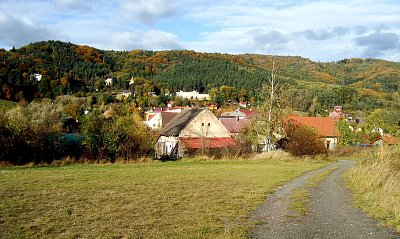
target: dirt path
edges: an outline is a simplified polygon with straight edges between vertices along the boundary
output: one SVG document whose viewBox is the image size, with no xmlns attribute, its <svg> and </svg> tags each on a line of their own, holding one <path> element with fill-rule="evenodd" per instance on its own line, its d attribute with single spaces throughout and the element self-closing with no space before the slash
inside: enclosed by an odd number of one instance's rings
<svg viewBox="0 0 400 239">
<path fill-rule="evenodd" d="M 369 217 L 359 209 L 352 206 L 350 193 L 344 186 L 342 179 L 342 174 L 356 162 L 341 160 L 337 162 L 315 171 L 310 172 L 294 180 L 283 187 L 266 201 L 250 218 L 256 221 L 258 225 L 253 232 L 252 236 L 255 238 L 300 238 L 308 239 L 315 238 L 350 238 L 355 239 L 360 238 L 400 238 L 392 229 L 386 227 L 380 226 L 378 221 Z M 339 167 L 334 171 L 317 187 L 311 190 L 311 202 L 308 204 L 310 211 L 307 215 L 295 217 L 296 218 L 286 216 L 292 213 L 287 209 L 290 202 L 289 198 L 292 190 L 303 186 L 309 178 L 317 174 L 334 167 Z"/>
</svg>

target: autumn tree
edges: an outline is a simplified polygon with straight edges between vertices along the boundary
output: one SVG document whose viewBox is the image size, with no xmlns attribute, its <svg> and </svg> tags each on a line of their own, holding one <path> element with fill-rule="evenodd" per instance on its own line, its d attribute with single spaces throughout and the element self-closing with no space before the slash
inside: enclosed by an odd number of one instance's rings
<svg viewBox="0 0 400 239">
<path fill-rule="evenodd" d="M 307 155 L 312 156 L 322 154 L 327 154 L 327 149 L 324 144 L 322 140 L 318 131 L 308 126 L 300 125 L 296 124 L 292 122 L 287 122 L 285 129 L 288 141 L 284 145 L 285 150 L 294 156 L 303 156 Z"/>
<path fill-rule="evenodd" d="M 264 144 L 266 145 L 266 151 L 272 150 L 274 141 L 277 141 L 279 136 L 282 135 L 282 130 L 283 126 L 282 124 L 283 110 L 282 103 L 280 98 L 280 94 L 282 90 L 282 85 L 281 81 L 277 78 L 276 73 L 275 64 L 273 60 L 272 70 L 270 78 L 268 79 L 268 83 L 263 85 L 260 90 L 258 98 L 259 98 L 260 102 L 258 109 L 259 113 L 257 118 L 253 120 L 253 121 L 246 133 L 247 141 L 251 141 L 253 145 Z"/>
<path fill-rule="evenodd" d="M 338 128 L 340 133 L 339 140 L 339 144 L 342 145 L 352 145 L 354 142 L 354 135 L 350 128 L 350 124 L 343 119 L 339 119 L 339 121 L 337 125 L 337 129 Z"/>
</svg>

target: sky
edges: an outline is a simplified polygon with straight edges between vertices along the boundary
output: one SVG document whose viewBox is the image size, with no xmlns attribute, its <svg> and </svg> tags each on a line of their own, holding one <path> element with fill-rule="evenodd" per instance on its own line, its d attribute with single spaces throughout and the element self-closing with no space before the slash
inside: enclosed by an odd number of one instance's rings
<svg viewBox="0 0 400 239">
<path fill-rule="evenodd" d="M 18 48 L 27 44 L 39 41 L 58 40 L 95 47 L 100 49 L 127 50 L 141 49 L 148 50 L 157 50 L 186 49 L 201 52 L 239 54 L 251 53 L 271 55 L 299 56 L 322 62 L 338 61 L 347 58 L 375 58 L 400 62 L 400 0 L 346 0 L 342 1 L 328 0 L 214 0 L 41 0 L 0 0 L 0 48 L 10 49 L 14 46 Z"/>
</svg>

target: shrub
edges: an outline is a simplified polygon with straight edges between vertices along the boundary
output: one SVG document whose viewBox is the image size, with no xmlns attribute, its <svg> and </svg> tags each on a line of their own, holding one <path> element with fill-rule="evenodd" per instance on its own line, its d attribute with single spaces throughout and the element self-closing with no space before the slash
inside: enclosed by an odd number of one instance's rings
<svg viewBox="0 0 400 239">
<path fill-rule="evenodd" d="M 303 126 L 291 125 L 287 130 L 288 140 L 283 147 L 294 156 L 299 156 L 310 155 L 310 156 L 322 154 L 326 154 L 327 150 L 323 142 L 320 138 L 319 134 L 316 130 L 312 128 L 307 126 Z"/>
</svg>

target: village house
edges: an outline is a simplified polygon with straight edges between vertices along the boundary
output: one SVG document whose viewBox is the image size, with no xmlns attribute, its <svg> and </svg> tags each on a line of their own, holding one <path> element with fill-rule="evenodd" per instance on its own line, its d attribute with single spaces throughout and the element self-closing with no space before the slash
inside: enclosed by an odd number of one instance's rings
<svg viewBox="0 0 400 239">
<path fill-rule="evenodd" d="M 258 111 L 254 109 L 236 109 L 235 111 L 231 112 L 226 112 L 221 114 L 221 118 L 230 118 L 247 119 L 251 119 L 255 118 L 258 114 Z"/>
<path fill-rule="evenodd" d="M 42 75 L 37 73 L 33 73 L 35 74 L 31 74 L 31 79 L 33 79 L 37 81 L 38 82 L 40 82 L 42 78 Z"/>
<path fill-rule="evenodd" d="M 252 119 L 240 119 L 236 117 L 234 118 L 225 118 L 223 117 L 219 119 L 220 121 L 224 126 L 230 133 L 232 137 L 236 137 L 241 133 L 243 129 L 249 125 L 251 124 Z"/>
<path fill-rule="evenodd" d="M 161 131 L 156 144 L 156 158 L 169 157 L 181 157 L 190 152 L 205 151 L 211 149 L 222 149 L 236 146 L 236 141 L 232 138 L 230 133 L 222 124 L 212 112 L 206 108 L 186 108 L 172 119 Z"/>
<path fill-rule="evenodd" d="M 388 134 L 385 134 L 381 135 L 376 139 L 372 142 L 371 141 L 370 145 L 379 146 L 386 145 L 390 146 L 397 145 L 398 143 L 398 138 L 394 136 Z"/>
<path fill-rule="evenodd" d="M 108 86 L 112 86 L 113 82 L 113 79 L 111 78 L 107 78 L 105 81 L 105 85 Z"/>
<path fill-rule="evenodd" d="M 156 108 L 156 109 L 145 112 L 145 117 L 144 124 L 148 127 L 154 130 L 158 130 L 163 128 L 164 127 L 170 122 L 172 118 L 182 111 L 182 109 L 180 108 L 164 108 L 166 109 L 160 108 Z"/>
<path fill-rule="evenodd" d="M 319 132 L 321 138 L 324 142 L 325 146 L 329 149 L 333 149 L 337 146 L 339 133 L 336 127 L 335 121 L 336 120 L 330 117 L 306 117 L 295 115 L 290 115 L 287 119 L 287 121 L 292 121 L 300 125 L 304 125 L 313 128 Z"/>
<path fill-rule="evenodd" d="M 241 101 L 240 103 L 239 101 L 239 106 L 243 108 L 247 108 L 249 105 L 250 104 L 246 101 Z"/>
<path fill-rule="evenodd" d="M 329 113 L 329 117 L 333 118 L 335 121 L 339 121 L 340 118 L 345 118 L 345 115 L 342 110 L 342 106 L 334 106 L 334 110 L 333 111 Z"/>
</svg>

